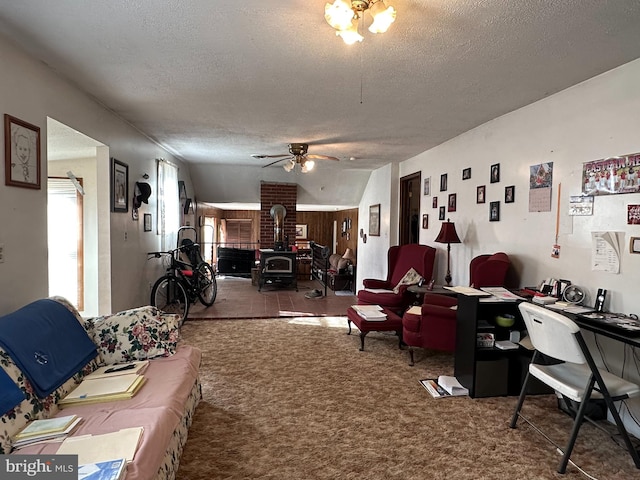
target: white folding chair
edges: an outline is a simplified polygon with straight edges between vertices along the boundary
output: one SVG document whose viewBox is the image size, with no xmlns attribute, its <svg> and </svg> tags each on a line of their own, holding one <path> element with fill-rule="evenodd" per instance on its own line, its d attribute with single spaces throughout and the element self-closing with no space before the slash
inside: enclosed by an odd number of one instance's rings
<svg viewBox="0 0 640 480">
<path fill-rule="evenodd" d="M 586 405 L 591 398 L 604 400 L 614 420 L 620 434 L 637 468 L 640 468 L 640 456 L 633 445 L 616 408 L 613 402 L 640 395 L 640 386 L 598 368 L 594 362 L 577 324 L 565 316 L 558 313 L 530 303 L 521 302 L 519 308 L 525 322 L 530 339 L 535 349 L 510 425 L 514 429 L 519 417 L 539 431 L 539 429 L 520 413 L 526 394 L 529 381 L 534 377 L 580 405 L 574 422 L 569 440 L 564 450 L 562 459 L 557 470 L 561 474 L 565 472 L 581 425 L 585 417 Z M 554 364 L 540 364 L 542 354 L 562 362 Z"/>
</svg>

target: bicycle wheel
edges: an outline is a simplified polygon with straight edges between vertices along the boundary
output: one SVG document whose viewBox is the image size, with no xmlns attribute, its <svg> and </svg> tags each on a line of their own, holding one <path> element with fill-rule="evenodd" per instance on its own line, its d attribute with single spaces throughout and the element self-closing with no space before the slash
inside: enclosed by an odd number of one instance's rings
<svg viewBox="0 0 640 480">
<path fill-rule="evenodd" d="M 185 320 L 189 310 L 189 300 L 185 289 L 180 281 L 176 278 L 169 275 L 165 275 L 156 281 L 152 289 L 151 296 L 151 305 L 166 313 L 178 314 L 180 317 L 180 326 Z"/>
<path fill-rule="evenodd" d="M 207 307 L 212 305 L 215 301 L 217 294 L 217 284 L 214 271 L 210 265 L 205 262 L 201 262 L 196 269 L 199 283 L 198 288 L 198 296 L 201 302 Z"/>
</svg>

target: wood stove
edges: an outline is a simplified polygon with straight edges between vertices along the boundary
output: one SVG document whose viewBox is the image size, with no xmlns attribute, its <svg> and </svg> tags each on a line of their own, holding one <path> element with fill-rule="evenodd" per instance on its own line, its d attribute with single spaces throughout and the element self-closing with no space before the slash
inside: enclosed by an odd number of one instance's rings
<svg viewBox="0 0 640 480">
<path fill-rule="evenodd" d="M 259 292 L 265 284 L 278 284 L 286 286 L 293 286 L 298 292 L 296 266 L 297 252 L 283 251 L 278 251 L 271 249 L 260 249 L 260 263 L 258 288 Z"/>
</svg>

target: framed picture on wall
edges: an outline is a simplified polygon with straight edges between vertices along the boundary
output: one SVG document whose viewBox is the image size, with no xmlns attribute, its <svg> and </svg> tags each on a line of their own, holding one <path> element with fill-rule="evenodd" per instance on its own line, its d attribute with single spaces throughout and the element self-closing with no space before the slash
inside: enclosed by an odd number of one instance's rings
<svg viewBox="0 0 640 480">
<path fill-rule="evenodd" d="M 437 208 L 438 206 L 438 199 L 437 197 L 433 197 L 432 202 L 432 208 Z"/>
<path fill-rule="evenodd" d="M 492 201 L 494 202 L 490 202 L 490 216 L 489 220 L 492 221 L 499 221 L 500 219 L 500 202 L 498 201 Z"/>
<path fill-rule="evenodd" d="M 445 218 L 445 208 L 446 207 L 442 206 L 440 207 L 439 208 L 439 220 L 444 220 Z"/>
<path fill-rule="evenodd" d="M 498 183 L 500 180 L 500 165 L 498 162 L 497 164 L 493 164 L 491 167 L 490 179 L 490 183 Z"/>
<path fill-rule="evenodd" d="M 114 212 L 128 212 L 128 165 L 113 158 L 111 160 L 111 210 Z"/>
<path fill-rule="evenodd" d="M 369 236 L 380 236 L 380 210 L 381 204 L 377 204 L 369 207 Z"/>
<path fill-rule="evenodd" d="M 457 196 L 455 193 L 453 193 L 448 195 L 448 211 L 451 212 L 456 212 Z"/>
<path fill-rule="evenodd" d="M 296 240 L 298 240 L 307 239 L 308 235 L 308 225 L 306 224 L 297 224 L 296 227 L 295 232 L 295 236 Z"/>
<path fill-rule="evenodd" d="M 513 186 L 509 186 L 505 187 L 505 203 L 513 203 L 515 200 L 515 186 L 511 185 Z"/>
<path fill-rule="evenodd" d="M 41 181 L 40 128 L 5 113 L 5 185 L 36 189 L 41 189 Z"/>
<path fill-rule="evenodd" d="M 471 169 L 470 167 L 468 168 L 463 169 L 462 174 L 462 180 L 467 180 L 471 178 Z"/>
<path fill-rule="evenodd" d="M 422 221 L 422 228 L 424 229 L 428 229 L 428 221 L 429 217 L 428 214 L 423 214 Z"/>
<path fill-rule="evenodd" d="M 485 203 L 485 201 L 486 195 L 485 197 L 486 190 L 486 186 L 482 185 L 477 187 L 477 192 L 476 203 L 479 204 Z"/>
<path fill-rule="evenodd" d="M 445 191 L 447 190 L 448 178 L 448 174 L 444 173 L 446 174 L 442 174 L 440 178 L 440 191 Z"/>
<path fill-rule="evenodd" d="M 426 196 L 430 195 L 430 177 L 428 177 L 424 179 L 424 190 L 423 194 Z"/>
</svg>

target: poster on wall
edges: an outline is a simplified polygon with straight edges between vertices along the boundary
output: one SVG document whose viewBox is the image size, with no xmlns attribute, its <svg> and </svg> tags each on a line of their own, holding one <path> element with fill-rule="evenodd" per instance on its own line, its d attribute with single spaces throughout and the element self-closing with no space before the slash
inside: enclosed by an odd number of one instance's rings
<svg viewBox="0 0 640 480">
<path fill-rule="evenodd" d="M 640 153 L 635 153 L 621 156 L 587 162 L 583 164 L 583 171 L 582 175 L 583 191 L 584 195 L 600 195 L 634 193 L 640 192 L 640 179 L 638 172 L 640 169 Z"/>
<path fill-rule="evenodd" d="M 551 191 L 553 175 L 553 162 L 548 162 L 530 166 L 530 179 L 529 202 L 529 212 L 546 212 L 551 211 Z"/>
<path fill-rule="evenodd" d="M 620 270 L 620 238 L 624 236 L 623 232 L 603 231 L 599 232 L 592 232 L 592 271 L 602 271 L 610 273 L 619 274 Z"/>
</svg>

